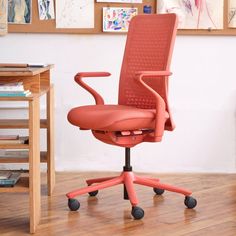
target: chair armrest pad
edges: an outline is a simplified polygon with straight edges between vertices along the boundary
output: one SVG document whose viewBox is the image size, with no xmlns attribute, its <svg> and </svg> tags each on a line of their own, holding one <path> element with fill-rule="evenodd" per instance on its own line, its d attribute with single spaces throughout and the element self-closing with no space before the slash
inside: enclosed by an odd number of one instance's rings
<svg viewBox="0 0 236 236">
<path fill-rule="evenodd" d="M 86 77 L 104 77 L 112 75 L 108 72 L 80 72 L 76 74 L 75 77 L 81 77 L 79 78 Z"/>
<path fill-rule="evenodd" d="M 172 73 L 168 71 L 139 71 L 135 73 L 137 77 L 138 76 L 168 76 L 172 75 Z"/>
<path fill-rule="evenodd" d="M 75 75 L 74 79 L 77 83 L 91 94 L 94 98 L 97 105 L 101 105 L 104 104 L 104 100 L 100 94 L 98 93 L 84 82 L 82 79 L 84 77 L 106 77 L 112 75 L 108 72 L 80 72 Z"/>
</svg>

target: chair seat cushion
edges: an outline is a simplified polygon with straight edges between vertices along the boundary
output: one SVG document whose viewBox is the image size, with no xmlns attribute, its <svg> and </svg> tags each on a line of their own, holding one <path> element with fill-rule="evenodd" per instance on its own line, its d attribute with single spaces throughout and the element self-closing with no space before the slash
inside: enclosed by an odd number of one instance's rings
<svg viewBox="0 0 236 236">
<path fill-rule="evenodd" d="M 156 111 L 153 109 L 141 109 L 129 106 L 119 105 L 90 105 L 88 106 L 82 106 L 74 108 L 68 113 L 68 120 L 70 123 L 83 129 L 99 130 L 108 131 L 113 131 L 134 130 L 141 129 L 154 128 L 155 116 Z M 169 116 L 166 111 L 165 117 L 168 118 Z"/>
</svg>

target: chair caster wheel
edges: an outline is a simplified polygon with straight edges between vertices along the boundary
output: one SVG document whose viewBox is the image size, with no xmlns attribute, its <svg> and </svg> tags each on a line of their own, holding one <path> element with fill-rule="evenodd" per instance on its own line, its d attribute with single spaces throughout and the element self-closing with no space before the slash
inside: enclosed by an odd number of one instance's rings
<svg viewBox="0 0 236 236">
<path fill-rule="evenodd" d="M 132 209 L 131 213 L 134 218 L 138 220 L 143 218 L 144 216 L 144 210 L 142 208 L 135 206 L 136 207 L 132 207 Z"/>
<path fill-rule="evenodd" d="M 185 199 L 184 204 L 185 204 L 187 208 L 191 209 L 195 207 L 197 204 L 197 200 L 190 196 L 186 196 Z"/>
<path fill-rule="evenodd" d="M 69 207 L 71 211 L 76 211 L 80 208 L 80 204 L 78 200 L 76 199 L 68 199 L 68 207 Z"/>
<path fill-rule="evenodd" d="M 157 194 L 155 195 L 162 195 L 163 194 L 165 190 L 164 189 L 154 188 L 153 187 L 153 191 Z"/>
<path fill-rule="evenodd" d="M 91 196 L 96 196 L 98 194 L 98 190 L 95 191 L 87 193 Z"/>
</svg>

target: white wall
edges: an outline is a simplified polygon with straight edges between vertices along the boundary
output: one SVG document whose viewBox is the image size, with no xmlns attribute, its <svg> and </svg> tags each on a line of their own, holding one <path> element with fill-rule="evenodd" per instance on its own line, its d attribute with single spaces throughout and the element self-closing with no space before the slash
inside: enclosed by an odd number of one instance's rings
<svg viewBox="0 0 236 236">
<path fill-rule="evenodd" d="M 230 37 L 178 36 L 174 53 L 172 67 L 173 75 L 170 82 L 170 102 L 177 127 L 174 132 L 166 132 L 162 143 L 148 143 L 142 144 L 134 148 L 132 152 L 133 156 L 132 161 L 135 171 L 155 172 L 236 172 L 236 75 L 235 71 L 236 37 Z M 90 84 L 97 88 L 103 95 L 107 103 L 116 103 L 119 73 L 125 41 L 125 35 L 59 35 L 37 34 L 10 34 L 4 37 L 0 37 L 0 62 L 46 62 L 55 64 L 52 74 L 52 80 L 55 85 L 56 99 L 55 107 L 56 149 L 56 170 L 76 170 L 117 171 L 122 170 L 124 149 L 101 143 L 92 137 L 91 133 L 77 129 L 69 124 L 66 119 L 67 113 L 72 107 L 81 105 L 94 103 L 90 95 L 78 86 L 72 79 L 76 72 L 83 71 L 108 71 L 112 73 L 111 78 L 98 78 L 90 79 Z M 19 111 L 0 110 L 1 116 L 11 113 L 15 116 L 19 114 Z"/>
</svg>

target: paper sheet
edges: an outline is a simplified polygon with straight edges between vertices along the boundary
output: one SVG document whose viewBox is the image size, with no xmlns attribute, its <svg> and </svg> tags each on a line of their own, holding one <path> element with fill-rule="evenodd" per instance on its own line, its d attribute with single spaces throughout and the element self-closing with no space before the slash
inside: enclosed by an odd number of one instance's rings
<svg viewBox="0 0 236 236">
<path fill-rule="evenodd" d="M 8 0 L 8 23 L 21 24 L 31 23 L 31 9 L 32 5 L 31 0 Z"/>
<path fill-rule="evenodd" d="M 104 2 L 119 3 L 141 3 L 144 1 L 140 0 L 97 0 L 97 2 Z"/>
<path fill-rule="evenodd" d="M 179 18 L 179 29 L 223 29 L 223 16 L 224 0 L 158 0 L 157 9 L 157 13 L 176 13 Z"/>
<path fill-rule="evenodd" d="M 42 20 L 46 20 L 55 19 L 54 8 L 54 0 L 38 0 L 39 19 Z"/>
<path fill-rule="evenodd" d="M 94 0 L 79 0 L 81 1 L 75 0 L 56 0 L 56 28 L 94 28 Z"/>
<path fill-rule="evenodd" d="M 236 28 L 236 0 L 230 0 L 229 3 L 229 9 L 228 13 L 229 11 L 228 20 L 228 26 L 232 28 Z"/>
<path fill-rule="evenodd" d="M 7 0 L 0 0 L 0 35 L 5 35 L 7 32 Z"/>
</svg>

